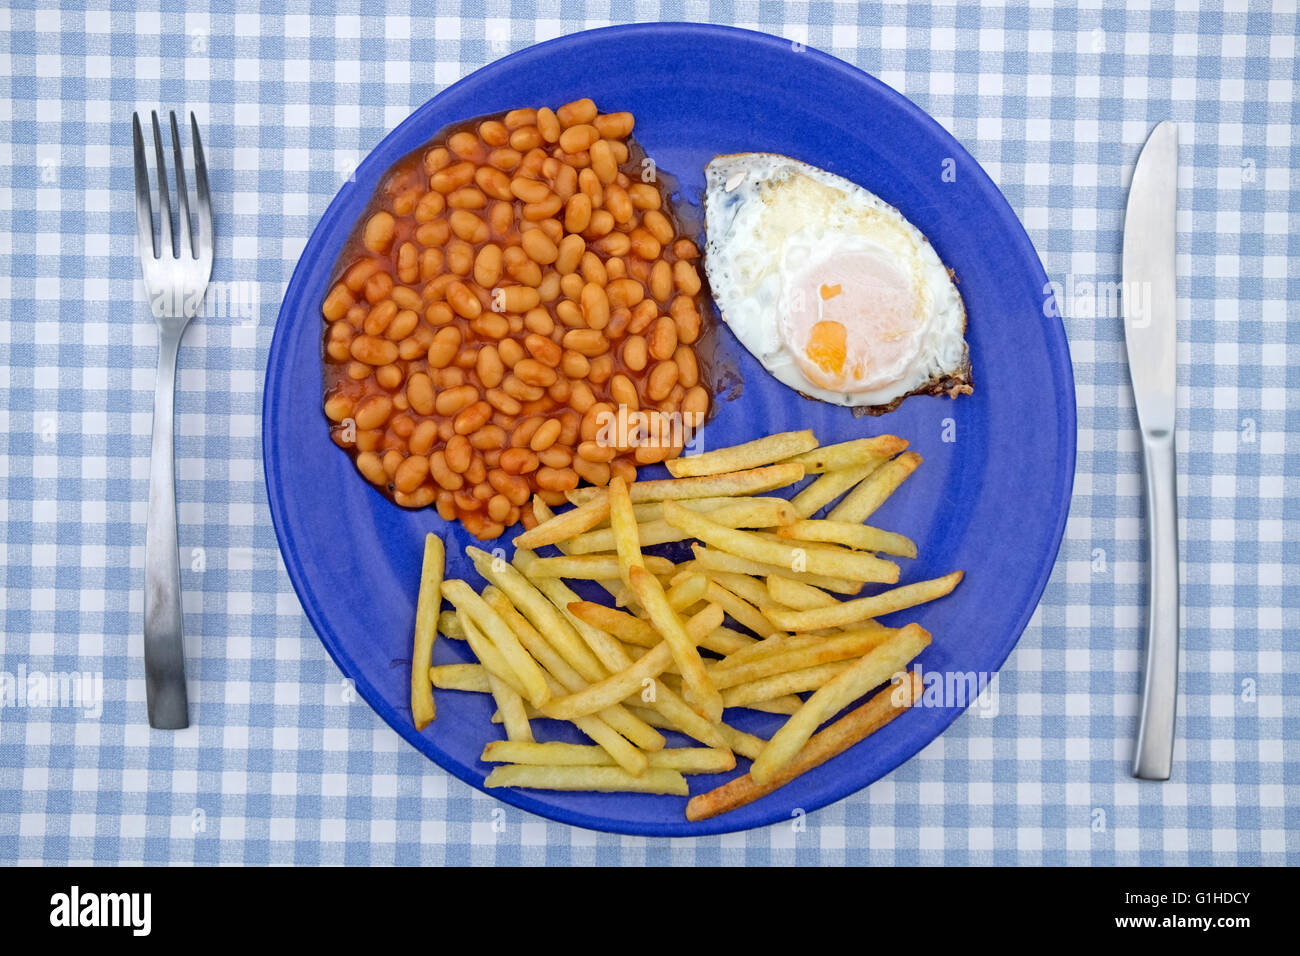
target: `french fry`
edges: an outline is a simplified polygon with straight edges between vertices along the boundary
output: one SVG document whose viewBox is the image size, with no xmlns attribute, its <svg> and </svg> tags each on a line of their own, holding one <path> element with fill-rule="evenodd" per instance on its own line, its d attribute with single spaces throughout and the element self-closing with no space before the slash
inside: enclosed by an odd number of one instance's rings
<svg viewBox="0 0 1300 956">
<path fill-rule="evenodd" d="M 563 696 L 584 690 L 589 684 L 510 602 L 508 597 L 492 585 L 484 591 L 484 597 L 514 631 L 520 642 L 560 686 L 562 692 L 553 696 Z M 643 751 L 652 752 L 663 748 L 666 742 L 662 735 L 619 705 L 613 705 L 598 712 L 596 716 L 615 732 L 625 737 Z M 574 641 L 580 643 L 575 636 Z"/>
<path fill-rule="evenodd" d="M 467 615 L 477 624 L 505 658 L 511 670 L 518 678 L 522 696 L 535 706 L 539 706 L 550 698 L 542 671 L 535 660 L 523 649 L 514 633 L 491 607 L 464 580 L 452 579 L 444 582 L 443 591 L 448 600 L 461 612 L 462 625 Z"/>
<path fill-rule="evenodd" d="M 514 566 L 475 547 L 466 547 L 465 552 L 472 560 L 479 574 L 494 584 L 509 597 L 513 604 L 547 639 L 573 668 L 589 683 L 606 677 L 606 671 L 556 607 Z"/>
<path fill-rule="evenodd" d="M 478 628 L 464 611 L 458 609 L 462 627 L 467 642 L 487 673 L 495 675 L 517 693 L 522 696 L 524 689 L 522 684 L 503 654 Z"/>
<path fill-rule="evenodd" d="M 596 489 L 590 500 L 560 515 L 541 521 L 532 529 L 524 532 L 514 539 L 515 546 L 533 549 L 563 541 L 597 526 L 609 516 L 609 501 L 604 489 Z"/>
<path fill-rule="evenodd" d="M 615 763 L 600 747 L 559 742 L 523 743 L 496 740 L 487 744 L 480 758 L 482 762 L 542 766 L 607 766 Z M 735 768 L 735 757 L 729 750 L 714 748 L 671 748 L 649 755 L 649 768 L 673 770 L 685 774 L 708 774 L 724 772 Z"/>
<path fill-rule="evenodd" d="M 686 631 L 676 613 L 670 606 L 659 582 L 642 568 L 633 566 L 629 570 L 630 585 L 648 614 L 652 623 L 669 645 L 674 660 L 693 698 L 693 709 L 704 718 L 715 723 L 720 719 L 722 711 L 722 698 L 711 685 L 695 644 Z"/>
<path fill-rule="evenodd" d="M 619 572 L 619 561 L 615 555 L 564 555 L 553 557 L 539 557 L 529 565 L 529 576 L 597 580 L 615 577 Z M 655 556 L 646 556 L 644 566 L 655 575 L 672 573 L 674 564 L 666 558 Z"/>
<path fill-rule="evenodd" d="M 676 478 L 694 477 L 740 471 L 792 458 L 817 447 L 817 440 L 811 429 L 774 434 L 749 442 L 688 457 L 680 457 L 665 463 L 669 473 Z"/>
<path fill-rule="evenodd" d="M 570 613 L 594 627 L 616 637 L 625 643 L 647 648 L 653 648 L 661 642 L 662 638 L 649 623 L 626 612 L 588 601 L 574 601 L 567 606 Z"/>
<path fill-rule="evenodd" d="M 822 723 L 853 701 L 886 681 L 899 672 L 930 643 L 930 635 L 918 625 L 911 624 L 889 636 L 889 640 L 870 651 L 815 692 L 798 712 L 791 717 L 773 736 L 751 767 L 750 774 L 756 784 L 767 784 L 776 779 L 779 771 L 789 764 Z"/>
<path fill-rule="evenodd" d="M 691 498 L 751 496 L 795 483 L 804 478 L 804 467 L 797 463 L 784 463 L 725 474 L 678 479 L 666 479 L 635 482 L 628 488 L 632 503 L 686 499 Z M 585 503 L 598 495 L 600 489 L 583 487 L 567 493 L 569 500 L 576 504 Z"/>
<path fill-rule="evenodd" d="M 633 511 L 627 485 L 623 477 L 619 475 L 612 478 L 607 489 L 607 495 L 610 505 L 610 531 L 613 536 L 617 555 L 615 571 L 625 584 L 630 584 L 629 570 L 633 567 L 646 568 L 646 562 L 642 553 L 638 527 Z"/>
<path fill-rule="evenodd" d="M 753 734 L 742 731 L 727 724 L 719 722 L 716 727 L 727 748 L 740 755 L 752 760 L 756 758 L 766 744 L 765 740 Z"/>
<path fill-rule="evenodd" d="M 780 628 L 776 627 L 766 615 L 730 590 L 710 580 L 705 599 L 720 605 L 726 614 L 743 627 L 747 628 L 759 636 L 765 638 L 771 635 L 782 633 Z"/>
<path fill-rule="evenodd" d="M 822 639 L 815 644 L 742 662 L 720 662 L 709 669 L 710 679 L 718 690 L 723 690 L 778 674 L 801 670 L 823 664 L 860 657 L 889 640 L 894 632 L 883 628 L 870 628 L 859 631 L 851 631 L 832 637 Z"/>
<path fill-rule="evenodd" d="M 792 571 L 788 568 L 764 563 L 716 549 L 707 548 L 699 544 L 693 544 L 692 549 L 695 556 L 695 564 L 701 569 L 713 569 L 726 572 L 741 573 L 764 577 L 775 574 L 788 577 L 794 580 L 840 594 L 855 594 L 861 590 L 862 583 L 832 576 L 826 576 Z"/>
<path fill-rule="evenodd" d="M 841 661 L 819 665 L 801 670 L 784 673 L 728 688 L 722 692 L 725 707 L 746 707 L 794 694 L 817 690 L 850 666 L 850 662 Z"/>
<path fill-rule="evenodd" d="M 917 555 L 916 544 L 903 535 L 852 522 L 825 520 L 809 520 L 805 519 L 779 528 L 776 533 L 782 538 L 840 544 L 854 549 L 884 553 L 914 559 Z"/>
<path fill-rule="evenodd" d="M 840 601 L 818 588 L 781 575 L 769 575 L 766 580 L 767 593 L 773 602 L 794 610 L 809 610 L 814 608 L 834 606 Z"/>
<path fill-rule="evenodd" d="M 720 507 L 744 505 L 756 509 L 776 509 L 770 512 L 755 510 L 757 514 L 786 515 L 784 509 L 790 507 L 790 502 L 783 498 L 771 496 L 748 496 L 738 497 L 687 498 L 679 500 L 679 504 L 692 510 L 705 513 L 711 513 Z M 633 504 L 633 510 L 638 523 L 644 524 L 648 522 L 662 520 L 662 500 Z M 783 519 L 763 524 L 757 524 L 753 527 L 769 527 L 773 525 L 787 523 Z"/>
<path fill-rule="evenodd" d="M 734 554 L 782 567 L 870 582 L 894 583 L 898 578 L 899 570 L 897 565 L 864 553 L 845 550 L 834 550 L 830 545 L 812 545 L 800 547 L 777 543 L 755 534 L 726 527 L 704 516 L 679 507 L 674 502 L 666 501 L 664 505 L 665 521 L 701 540 L 706 544 Z"/>
<path fill-rule="evenodd" d="M 429 674 L 436 631 L 436 626 L 442 599 L 441 587 L 445 569 L 445 551 L 442 540 L 430 532 L 426 537 L 416 609 L 410 687 L 412 712 L 416 729 L 421 731 L 437 716 Z"/>
<path fill-rule="evenodd" d="M 523 698 L 512 689 L 502 680 L 491 673 L 487 672 L 490 691 L 496 702 L 504 724 L 508 741 L 533 741 L 533 737 L 525 709 Z"/>
<path fill-rule="evenodd" d="M 792 506 L 800 518 L 807 518 L 838 498 L 877 469 L 881 462 L 872 462 L 826 472 L 803 489 L 790 500 Z"/>
<path fill-rule="evenodd" d="M 710 511 L 710 518 L 729 527 L 740 528 L 765 528 L 778 526 L 798 520 L 798 516 L 789 502 L 783 499 L 763 498 L 741 498 L 730 504 L 720 505 Z M 596 554 L 615 550 L 617 543 L 612 527 L 589 531 L 566 542 L 570 553 L 578 555 Z M 638 537 L 641 545 L 645 547 L 678 541 L 690 536 L 679 528 L 662 519 L 641 522 L 638 526 Z M 638 486 L 634 483 L 629 490 L 633 490 Z M 686 506 L 674 503 L 678 507 Z"/>
<path fill-rule="evenodd" d="M 770 610 L 767 615 L 775 624 L 789 631 L 808 631 L 823 628 L 848 626 L 861 621 L 926 603 L 950 593 L 963 578 L 965 572 L 958 570 L 942 577 L 899 587 L 871 596 L 842 602 L 837 605 L 801 611 L 777 609 Z"/>
<path fill-rule="evenodd" d="M 876 437 L 856 439 L 812 449 L 785 459 L 802 464 L 808 474 L 836 471 L 868 464 L 877 465 L 905 450 L 909 444 L 906 440 L 892 435 L 882 435 Z"/>
<path fill-rule="evenodd" d="M 864 522 L 910 475 L 922 462 L 921 456 L 910 451 L 882 465 L 865 479 L 827 514 L 829 520 L 856 523 Z"/>
<path fill-rule="evenodd" d="M 437 632 L 450 639 L 464 640 L 464 635 L 457 617 L 454 611 L 448 610 L 439 613 L 437 620 Z"/>
<path fill-rule="evenodd" d="M 559 578 L 533 578 L 529 573 L 533 562 L 539 559 L 527 549 L 517 549 L 514 560 L 515 566 L 528 577 L 547 598 L 569 626 L 595 655 L 607 673 L 614 673 L 626 667 L 630 661 L 622 647 L 616 639 L 570 614 L 567 609 L 568 604 L 579 600 L 579 596 Z"/>
<path fill-rule="evenodd" d="M 491 693 L 486 670 L 479 664 L 464 664 L 439 665 L 431 666 L 428 670 L 429 678 L 434 688 L 482 693 Z"/>
<path fill-rule="evenodd" d="M 687 796 L 689 792 L 685 778 L 676 771 L 659 768 L 648 769 L 636 777 L 619 767 L 601 766 L 584 767 L 556 766 L 504 765 L 496 767 L 487 777 L 484 784 L 487 788 L 510 787 L 574 791 L 615 792 L 635 792 Z"/>
<path fill-rule="evenodd" d="M 712 791 L 695 796 L 687 803 L 686 814 L 688 820 L 695 822 L 717 816 L 753 802 L 850 749 L 910 707 L 923 694 L 924 686 L 920 675 L 909 673 L 901 683 L 883 689 L 847 715 L 814 735 L 799 751 L 795 757 L 764 784 L 757 784 L 749 774 L 735 778 Z"/>
<path fill-rule="evenodd" d="M 641 691 L 646 682 L 651 682 L 675 663 L 668 641 L 663 641 L 632 664 L 602 681 L 591 685 L 576 693 L 547 702 L 541 709 L 547 716 L 558 719 L 571 719 L 575 716 L 596 712 L 621 701 Z M 684 625 L 689 639 L 697 642 L 722 623 L 722 609 L 716 605 L 709 605 L 706 609 L 700 612 Z"/>
<path fill-rule="evenodd" d="M 671 587 L 667 591 L 668 604 L 676 611 L 683 611 L 704 599 L 708 586 L 708 580 L 704 575 L 689 571 L 680 578 L 674 577 Z M 648 569 L 652 570 L 647 564 Z"/>
</svg>

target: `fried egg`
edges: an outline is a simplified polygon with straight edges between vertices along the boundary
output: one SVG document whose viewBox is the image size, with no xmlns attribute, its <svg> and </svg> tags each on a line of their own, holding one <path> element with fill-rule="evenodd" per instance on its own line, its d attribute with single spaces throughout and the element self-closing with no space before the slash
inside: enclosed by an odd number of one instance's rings
<svg viewBox="0 0 1300 956">
<path fill-rule="evenodd" d="M 897 210 L 866 189 L 814 166 L 777 154 L 746 153 L 715 157 L 706 167 L 706 271 L 715 302 L 738 339 L 775 378 L 803 394 L 835 404 L 887 411 L 909 394 L 923 392 L 956 394 L 970 391 L 964 305 L 950 274 L 924 235 Z"/>
</svg>

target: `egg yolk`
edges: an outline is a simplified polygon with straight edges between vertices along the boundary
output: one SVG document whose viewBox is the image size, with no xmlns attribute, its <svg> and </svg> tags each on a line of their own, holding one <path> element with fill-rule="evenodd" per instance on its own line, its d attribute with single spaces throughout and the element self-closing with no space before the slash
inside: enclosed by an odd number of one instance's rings
<svg viewBox="0 0 1300 956">
<path fill-rule="evenodd" d="M 823 258 L 793 279 L 781 327 L 782 339 L 805 376 L 815 385 L 834 391 L 853 393 L 877 389 L 898 380 L 904 373 L 915 347 L 918 311 L 911 281 L 897 265 L 875 251 L 852 251 Z"/>
</svg>

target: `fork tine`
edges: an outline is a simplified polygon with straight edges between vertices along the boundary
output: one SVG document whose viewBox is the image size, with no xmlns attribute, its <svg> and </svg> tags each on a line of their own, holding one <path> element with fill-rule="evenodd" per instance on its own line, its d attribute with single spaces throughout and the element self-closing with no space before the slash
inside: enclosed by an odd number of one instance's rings
<svg viewBox="0 0 1300 956">
<path fill-rule="evenodd" d="M 176 183 L 179 206 L 177 220 L 179 229 L 180 247 L 180 257 L 191 258 L 195 256 L 191 235 L 189 198 L 185 174 L 184 161 L 175 113 L 170 111 L 170 120 L 175 166 Z"/>
<path fill-rule="evenodd" d="M 137 236 L 143 255 L 143 245 L 147 242 L 150 259 L 158 256 L 152 222 L 152 210 L 147 165 L 143 135 L 138 114 L 133 112 L 133 129 L 134 163 L 137 221 Z"/>
<path fill-rule="evenodd" d="M 194 173 L 199 225 L 198 258 L 210 268 L 214 250 L 213 216 L 207 167 L 198 125 L 194 114 L 191 110 L 191 128 L 194 159 Z"/>
<path fill-rule="evenodd" d="M 157 111 L 151 111 L 157 165 L 156 176 L 159 196 L 161 255 L 167 258 L 174 258 L 176 254 L 172 236 L 171 211 L 167 181 L 165 160 Z"/>
</svg>

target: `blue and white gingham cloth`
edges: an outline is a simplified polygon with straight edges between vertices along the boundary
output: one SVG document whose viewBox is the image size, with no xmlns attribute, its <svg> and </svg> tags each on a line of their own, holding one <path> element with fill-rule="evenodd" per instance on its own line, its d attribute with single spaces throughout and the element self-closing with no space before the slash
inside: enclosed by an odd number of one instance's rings
<svg viewBox="0 0 1300 956">
<path fill-rule="evenodd" d="M 89 10 L 18 0 L 0 13 L 0 675 L 102 674 L 102 714 L 19 699 L 0 709 L 0 862 L 34 863 L 961 864 L 1300 864 L 1300 605 L 1295 530 L 1300 519 L 1300 314 L 1300 211 L 1295 0 L 1204 5 L 1096 0 L 1080 11 L 1039 3 L 820 2 L 469 0 L 362 9 L 360 2 L 245 3 L 238 14 L 95 2 Z M 397 121 L 459 77 L 534 41 L 612 22 L 657 19 L 724 20 L 822 48 L 895 86 L 952 131 L 1000 185 L 1064 293 L 1078 393 L 1079 450 L 1074 502 L 1059 560 L 1038 612 L 1000 675 L 997 717 L 964 716 L 918 756 L 864 792 L 791 824 L 723 837 L 661 841 L 603 835 L 546 822 L 472 791 L 408 747 L 351 692 L 305 620 L 277 554 L 260 464 L 260 389 L 279 300 L 305 240 L 348 171 Z M 1186 624 L 1175 779 L 1160 786 L 1129 777 L 1138 683 L 1142 589 L 1139 454 L 1119 321 L 1092 317 L 1086 283 L 1119 277 L 1123 206 L 1133 162 L 1151 126 L 1168 117 L 1181 124 L 1179 477 Z M 184 339 L 177 399 L 177 480 L 190 689 L 201 720 L 186 732 L 150 732 L 146 723 L 140 635 L 143 549 L 156 337 L 137 281 L 128 118 L 132 110 L 185 105 L 196 110 L 206 138 L 219 233 L 213 281 L 253 293 L 251 310 L 197 320 Z"/>
</svg>

